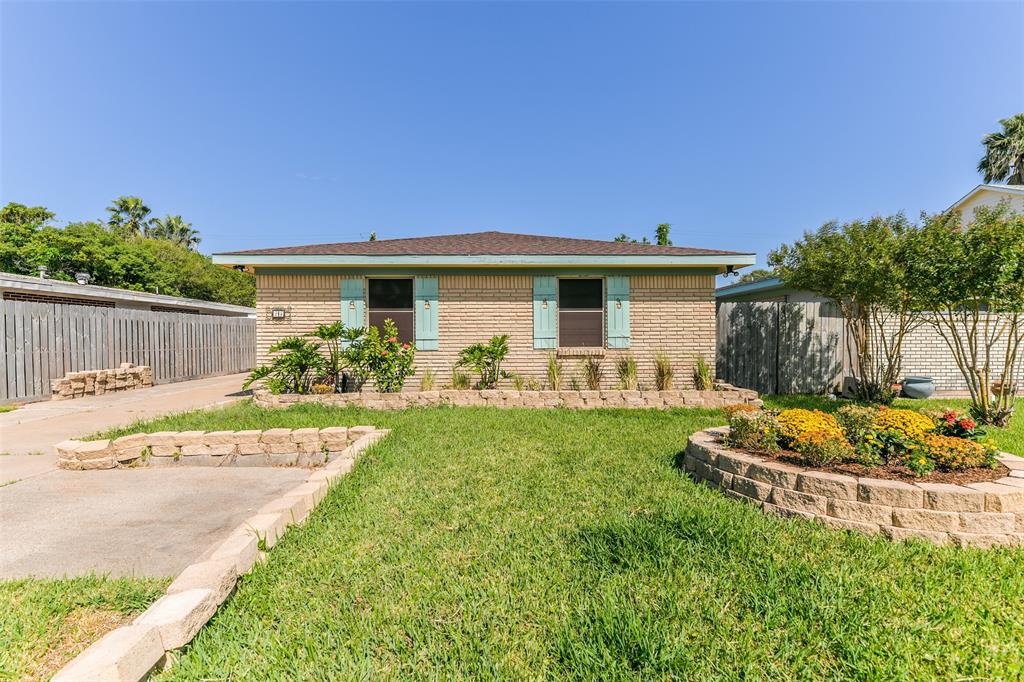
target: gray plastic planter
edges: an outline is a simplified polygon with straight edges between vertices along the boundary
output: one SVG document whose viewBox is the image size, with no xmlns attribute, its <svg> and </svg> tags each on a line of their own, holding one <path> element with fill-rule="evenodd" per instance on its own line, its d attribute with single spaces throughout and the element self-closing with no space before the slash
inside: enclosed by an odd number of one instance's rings
<svg viewBox="0 0 1024 682">
<path fill-rule="evenodd" d="M 902 391 L 908 397 L 916 399 L 925 399 L 930 397 L 935 391 L 935 384 L 933 379 L 929 377 L 907 377 L 903 380 L 902 387 Z"/>
</svg>

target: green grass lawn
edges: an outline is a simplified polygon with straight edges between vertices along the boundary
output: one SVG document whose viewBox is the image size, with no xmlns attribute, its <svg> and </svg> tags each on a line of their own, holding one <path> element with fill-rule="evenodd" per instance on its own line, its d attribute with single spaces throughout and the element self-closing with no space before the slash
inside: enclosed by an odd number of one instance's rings
<svg viewBox="0 0 1024 682">
<path fill-rule="evenodd" d="M 690 482 L 672 464 L 691 432 L 725 421 L 717 411 L 424 409 L 393 413 L 303 407 L 265 412 L 241 403 L 223 410 L 170 417 L 146 425 L 145 429 L 227 429 L 372 424 L 393 428 L 391 436 L 365 455 L 301 528 L 291 531 L 206 627 L 164 679 L 360 678 L 683 678 L 864 679 L 1010 678 L 1024 670 L 1024 552 L 1006 549 L 986 551 L 893 544 L 800 521 L 773 518 Z"/>
<path fill-rule="evenodd" d="M 160 595 L 167 585 L 167 580 L 114 579 L 85 577 L 61 580 L 16 580 L 0 582 L 0 680 L 47 679 L 79 652 L 110 630 L 132 619 Z"/>
</svg>

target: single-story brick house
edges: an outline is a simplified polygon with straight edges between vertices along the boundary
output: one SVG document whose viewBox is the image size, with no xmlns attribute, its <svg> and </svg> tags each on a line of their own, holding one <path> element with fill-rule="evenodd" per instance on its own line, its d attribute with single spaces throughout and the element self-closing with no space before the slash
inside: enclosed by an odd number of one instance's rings
<svg viewBox="0 0 1024 682">
<path fill-rule="evenodd" d="M 508 333 L 510 349 L 504 368 L 543 382 L 549 353 L 565 358 L 566 370 L 576 371 L 579 359 L 590 356 L 604 357 L 606 386 L 615 385 L 614 361 L 627 353 L 637 358 L 641 384 L 653 384 L 653 354 L 664 351 L 674 361 L 679 389 L 690 384 L 690 368 L 699 354 L 713 365 L 715 354 L 715 276 L 756 262 L 752 253 L 492 232 L 250 250 L 215 254 L 213 262 L 255 272 L 257 285 L 257 352 L 260 363 L 266 359 L 268 348 L 281 337 L 308 332 L 318 324 L 340 320 L 349 326 L 379 325 L 386 317 L 396 320 L 402 337 L 417 344 L 417 376 L 428 366 L 444 384 L 462 347 Z"/>
</svg>

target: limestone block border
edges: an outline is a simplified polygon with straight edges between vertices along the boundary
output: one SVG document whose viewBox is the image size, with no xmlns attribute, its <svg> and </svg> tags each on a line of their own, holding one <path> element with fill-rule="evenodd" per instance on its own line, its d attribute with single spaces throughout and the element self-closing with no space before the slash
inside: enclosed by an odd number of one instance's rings
<svg viewBox="0 0 1024 682">
<path fill-rule="evenodd" d="M 294 466 L 315 467 L 323 465 L 332 455 L 341 451 L 363 436 L 375 430 L 373 426 L 302 428 L 298 429 L 274 428 L 266 430 L 157 432 L 132 434 L 112 440 L 66 440 L 56 445 L 59 469 L 84 470 L 136 467 L 207 466 Z"/>
<path fill-rule="evenodd" d="M 749 503 L 769 513 L 813 520 L 831 527 L 881 535 L 894 542 L 916 538 L 942 545 L 951 544 L 963 547 L 1024 546 L 1024 458 L 1001 452 L 997 459 L 1010 470 L 1010 475 L 995 481 L 958 485 L 922 482 L 916 483 L 850 476 L 810 469 L 731 450 L 720 442 L 728 427 L 700 431 L 690 437 L 683 459 L 683 468 L 694 479 L 722 490 L 726 496 Z"/>
<path fill-rule="evenodd" d="M 329 461 L 323 468 L 311 473 L 305 482 L 266 505 L 240 525 L 203 560 L 186 567 L 168 587 L 164 596 L 157 600 L 131 623 L 109 632 L 66 665 L 52 679 L 56 682 L 105 680 L 132 681 L 145 679 L 154 669 L 164 668 L 173 662 L 174 651 L 189 643 L 233 592 L 238 578 L 250 572 L 292 525 L 301 524 L 337 481 L 351 471 L 358 457 L 369 447 L 384 438 L 390 432 L 384 428 L 361 432 L 359 437 Z"/>
<path fill-rule="evenodd" d="M 153 387 L 153 369 L 148 366 L 136 366 L 130 362 L 122 362 L 118 368 L 69 372 L 64 377 L 51 381 L 51 400 L 65 400 L 79 398 L 91 395 L 102 395 L 108 392 L 114 392 Z"/>
<path fill-rule="evenodd" d="M 320 404 L 341 407 L 353 406 L 369 409 L 393 410 L 429 406 L 484 406 L 504 408 L 558 408 L 581 409 L 612 408 L 649 408 L 664 409 L 682 407 L 722 408 L 732 404 L 748 403 L 758 406 L 763 405 L 755 391 L 720 383 L 719 390 L 702 391 L 692 390 L 648 391 L 602 390 L 519 391 L 507 389 L 415 391 L 394 393 L 362 392 L 330 394 L 273 394 L 265 388 L 256 388 L 253 393 L 254 404 L 267 409 L 286 408 L 296 404 Z"/>
</svg>

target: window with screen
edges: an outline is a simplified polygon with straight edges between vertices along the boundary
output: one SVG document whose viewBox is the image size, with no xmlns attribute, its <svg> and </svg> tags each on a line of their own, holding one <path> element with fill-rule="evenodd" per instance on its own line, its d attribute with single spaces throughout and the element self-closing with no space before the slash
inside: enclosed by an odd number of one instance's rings
<svg viewBox="0 0 1024 682">
<path fill-rule="evenodd" d="M 368 279 L 368 296 L 369 324 L 383 331 L 385 319 L 393 319 L 398 329 L 398 336 L 400 341 L 412 343 L 415 339 L 413 278 L 394 279 Z"/>
<path fill-rule="evenodd" d="M 603 329 L 604 300 L 602 279 L 559 279 L 558 284 L 558 346 L 563 347 L 603 347 L 604 336 Z"/>
</svg>

